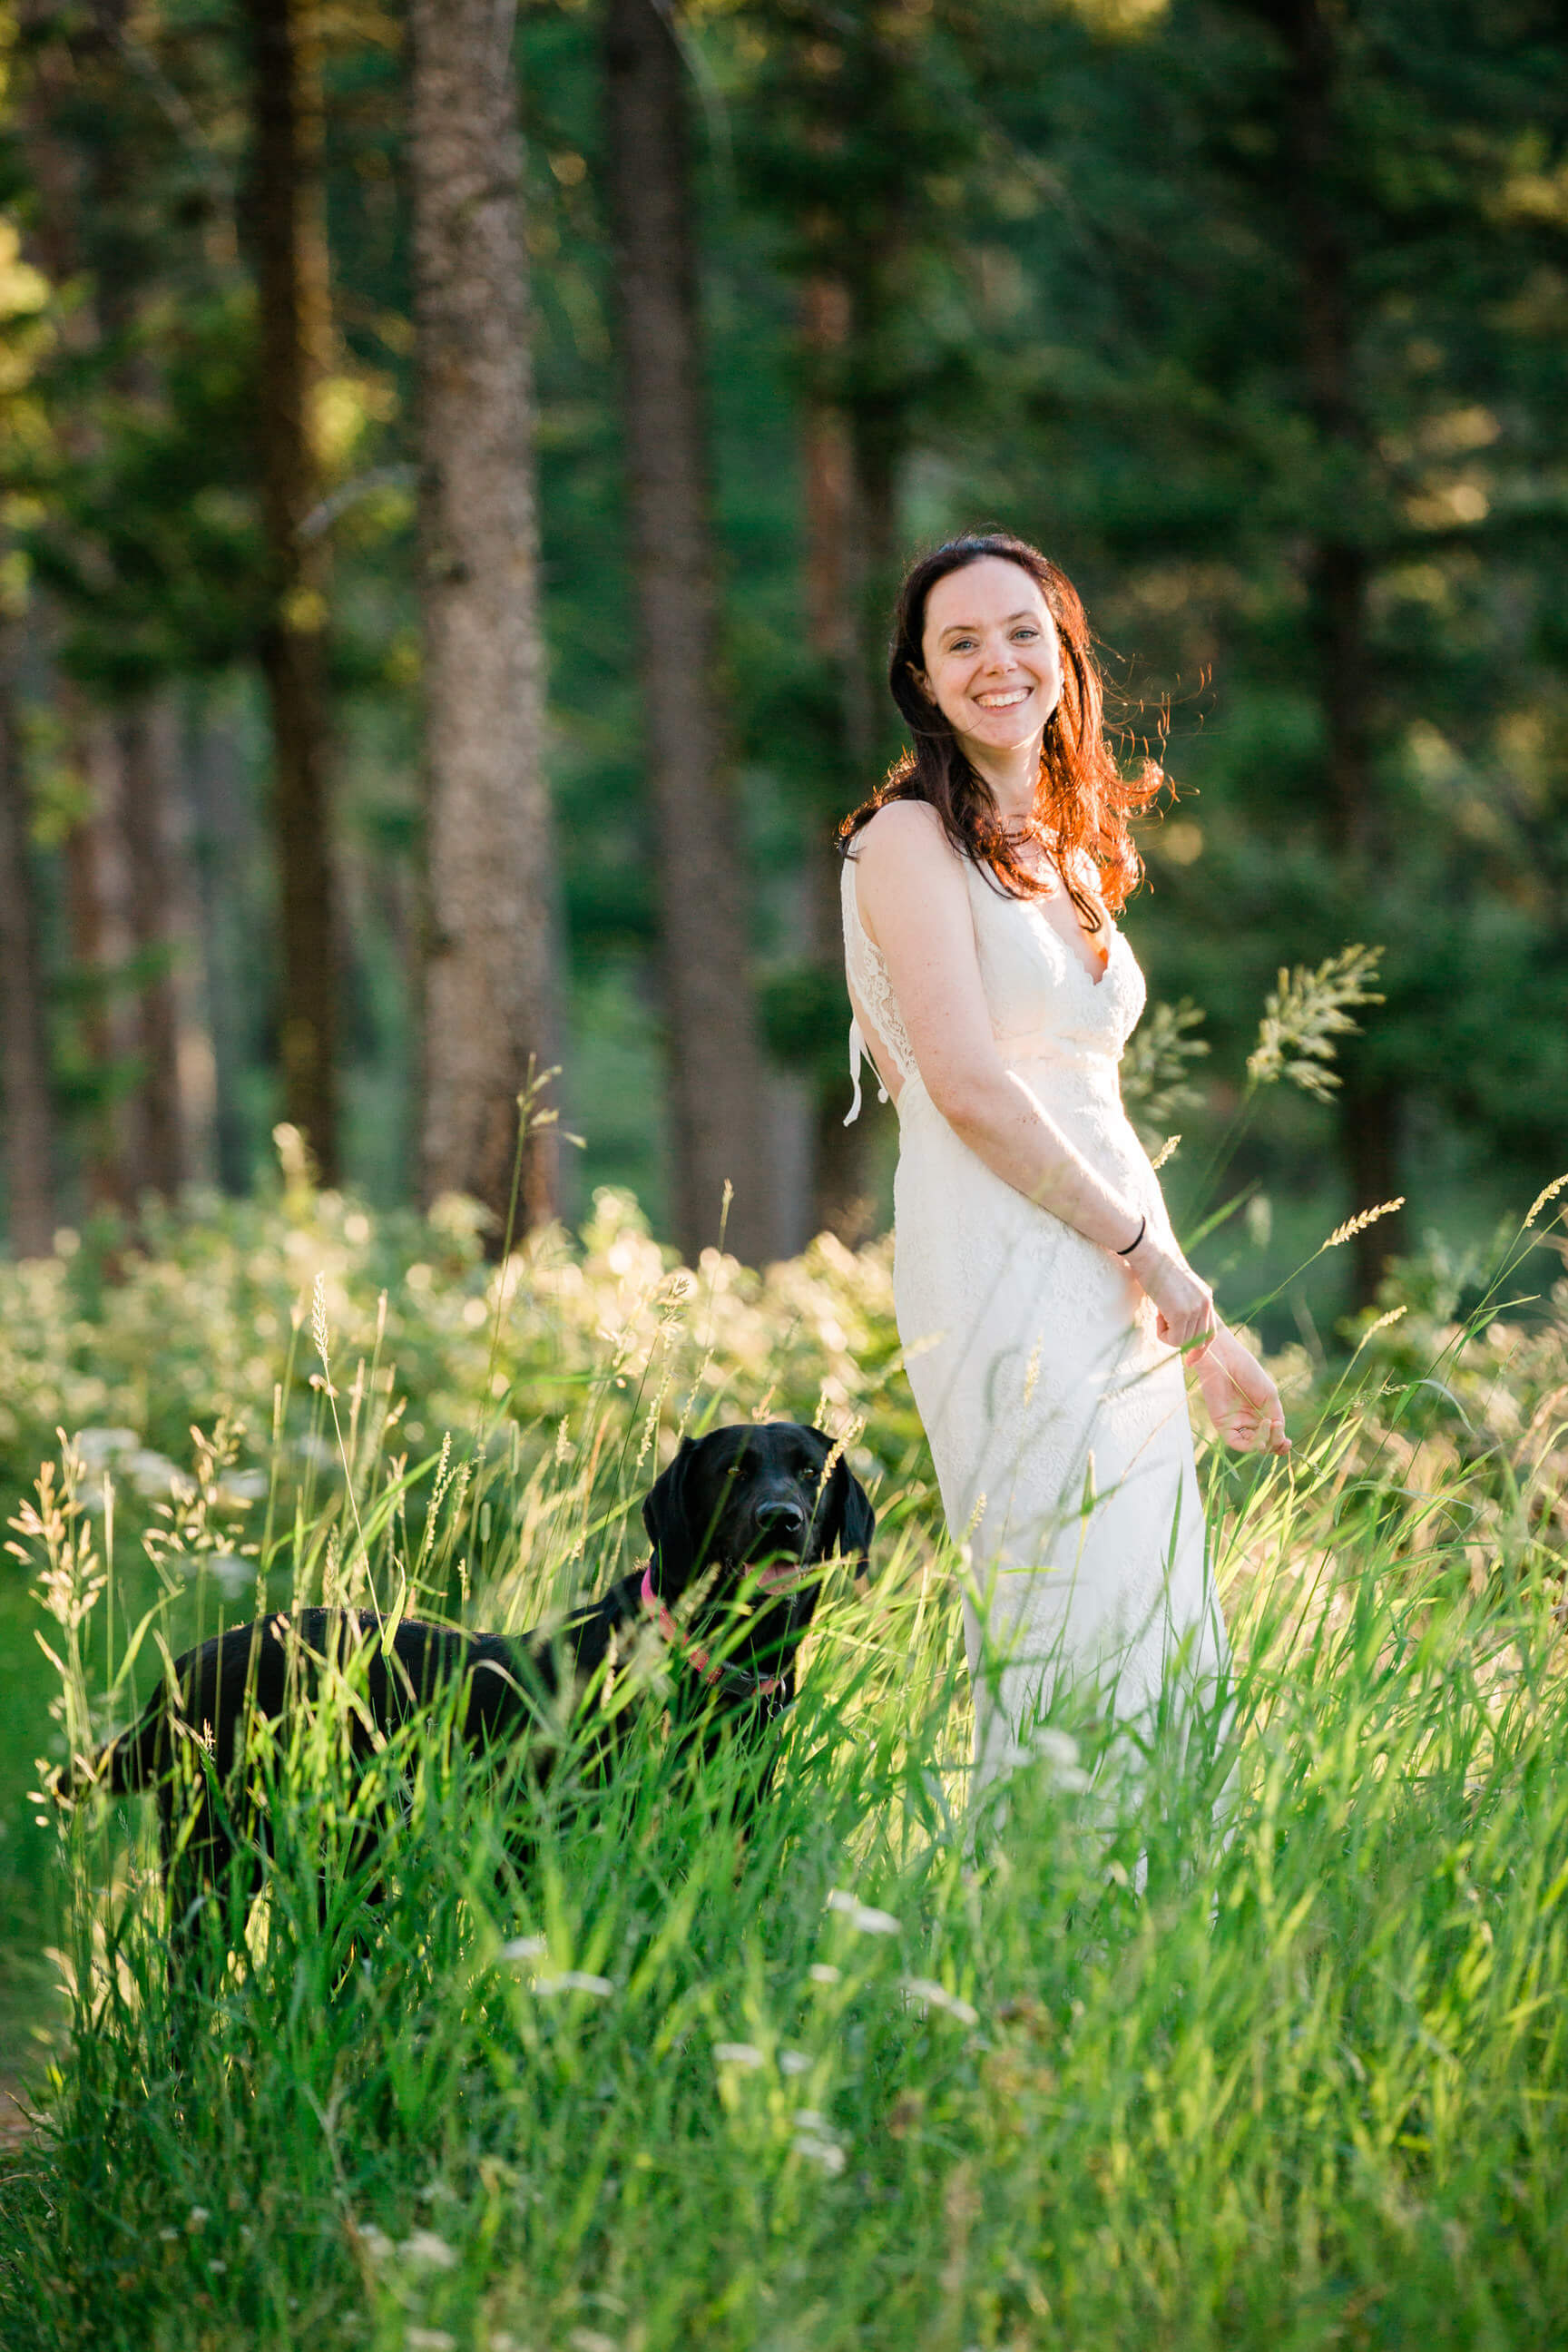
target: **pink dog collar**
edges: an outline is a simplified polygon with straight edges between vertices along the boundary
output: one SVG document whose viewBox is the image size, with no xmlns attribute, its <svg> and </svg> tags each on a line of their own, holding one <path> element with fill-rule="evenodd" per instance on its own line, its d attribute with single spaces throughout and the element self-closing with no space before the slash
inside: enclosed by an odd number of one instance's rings
<svg viewBox="0 0 1568 2352">
<path fill-rule="evenodd" d="M 651 1559 L 645 1570 L 640 1590 L 641 1602 L 656 1619 L 660 1636 L 673 1645 L 679 1641 L 679 1627 L 654 1587 Z M 687 1643 L 687 1654 L 693 1666 L 702 1679 L 712 1685 L 721 1681 L 726 1672 L 738 1670 L 713 1665 L 708 1650 L 695 1643 Z M 756 1678 L 755 1688 L 758 1696 L 772 1696 L 784 1686 L 784 1676 L 775 1675 Z"/>
</svg>

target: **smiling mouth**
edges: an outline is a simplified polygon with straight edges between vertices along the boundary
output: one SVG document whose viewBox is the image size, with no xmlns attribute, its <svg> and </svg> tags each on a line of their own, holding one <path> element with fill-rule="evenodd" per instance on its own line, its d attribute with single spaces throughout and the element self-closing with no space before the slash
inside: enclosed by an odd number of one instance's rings
<svg viewBox="0 0 1568 2352">
<path fill-rule="evenodd" d="M 979 696 L 974 698 L 979 707 L 987 709 L 1004 709 L 1016 707 L 1028 698 L 1032 689 L 1026 687 Z"/>
</svg>

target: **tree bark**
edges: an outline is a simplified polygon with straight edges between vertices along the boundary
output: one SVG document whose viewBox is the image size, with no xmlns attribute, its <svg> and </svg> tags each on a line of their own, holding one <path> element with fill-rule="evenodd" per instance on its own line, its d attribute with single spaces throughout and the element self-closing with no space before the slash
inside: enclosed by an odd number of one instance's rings
<svg viewBox="0 0 1568 2352">
<path fill-rule="evenodd" d="M 843 740 L 861 796 L 871 789 L 875 728 L 868 563 L 889 531 L 887 519 L 868 517 L 855 424 L 826 388 L 850 346 L 855 328 L 854 296 L 842 278 L 819 273 L 802 289 L 800 336 L 816 381 L 805 398 L 803 419 L 806 605 L 808 642 L 837 672 Z M 874 1093 L 856 1126 L 845 1128 L 847 1087 L 840 1078 L 817 1090 L 812 1122 L 812 1232 L 828 1231 L 852 1246 L 866 1239 L 873 1223 L 868 1147 L 878 1108 Z M 837 973 L 842 963 L 839 862 L 829 835 L 835 812 L 824 809 L 819 838 L 809 845 L 805 882 L 805 936 L 811 956 Z"/>
<path fill-rule="evenodd" d="M 119 736 L 111 716 L 92 709 L 70 681 L 56 674 L 53 691 L 71 767 L 79 780 L 83 803 L 64 841 L 66 912 L 79 1002 L 76 1032 L 82 1069 L 93 1092 L 82 1142 L 81 1174 L 89 1207 L 129 1213 L 134 1209 L 138 1182 L 125 1077 L 136 1049 L 124 972 L 131 952 L 128 877 L 121 809 L 122 774 Z"/>
<path fill-rule="evenodd" d="M 138 970 L 136 998 L 140 1083 L 132 1102 L 132 1155 L 138 1190 L 149 1189 L 173 1201 L 189 1172 L 181 1072 L 181 1012 L 178 962 L 182 942 L 176 877 L 181 853 L 174 803 L 174 709 L 166 697 L 145 698 L 119 726 L 123 826 L 129 872 L 131 931 Z"/>
<path fill-rule="evenodd" d="M 42 967 L 28 850 L 29 817 L 16 720 L 8 646 L 0 646 L 0 1087 L 3 1090 L 9 1243 L 15 1256 L 47 1255 L 56 1226 L 54 1107 L 49 1079 Z"/>
<path fill-rule="evenodd" d="M 74 1052 L 91 1097 L 82 1122 L 80 1155 L 83 1191 L 89 1208 L 130 1211 L 137 1187 L 123 1082 L 133 1043 L 124 994 L 123 968 L 130 949 L 118 740 L 113 720 L 57 668 L 54 655 L 59 614 L 36 603 L 23 625 L 31 639 L 31 667 L 46 677 L 61 731 L 67 764 L 80 783 L 79 804 L 64 843 L 65 909 L 75 984 Z M 87 91 L 97 96 L 93 69 L 102 55 L 97 28 L 77 24 L 67 37 L 61 21 L 42 6 L 29 6 L 22 19 L 34 45 L 18 118 L 27 168 L 42 199 L 28 234 L 28 250 L 53 284 L 79 289 L 61 321 L 61 345 L 79 365 L 94 357 L 102 340 L 106 299 L 112 308 L 121 290 L 104 282 L 112 273 L 90 270 L 89 229 L 103 190 L 107 169 L 101 145 L 89 155 L 68 127 Z M 68 410 L 60 424 L 63 447 L 73 461 L 99 454 L 93 426 Z"/>
<path fill-rule="evenodd" d="M 280 883 L 283 977 L 280 1041 L 287 1118 L 305 1134 L 323 1182 L 336 1182 L 339 1170 L 337 1046 L 337 919 L 330 847 L 324 635 L 327 617 L 325 541 L 309 538 L 303 528 L 321 492 L 310 401 L 325 361 L 329 325 L 322 189 L 320 67 L 313 26 L 315 0 L 245 0 L 252 52 L 253 155 L 247 222 L 257 270 L 260 319 L 259 447 L 268 575 L 268 614 L 258 647 L 271 717 Z"/>
<path fill-rule="evenodd" d="M 265 1003 L 274 992 L 268 942 L 257 957 L 245 879 L 261 862 L 258 825 L 231 691 L 208 686 L 200 692 L 189 766 L 201 962 L 206 989 L 205 1021 L 211 1042 L 210 1122 L 216 1182 L 230 1195 L 244 1196 L 255 1178 L 238 1076 L 259 1055 L 253 1011 L 260 961 L 259 992 Z"/>
<path fill-rule="evenodd" d="M 472 1195 L 491 1212 L 498 1241 L 509 1223 L 521 1095 L 549 1070 L 555 1045 L 554 885 L 545 770 L 521 138 L 510 46 L 510 14 L 488 0 L 414 0 L 412 149 L 420 444 L 420 569 L 423 628 L 427 887 L 421 1163 L 426 1202 L 450 1191 Z M 520 1222 L 535 1226 L 553 1213 L 558 1165 L 555 1129 L 532 1118 L 524 1142 Z"/>
<path fill-rule="evenodd" d="M 661 914 L 662 991 L 668 1046 L 675 1236 L 688 1259 L 719 1237 L 724 1186 L 733 1185 L 726 1244 L 744 1260 L 763 1255 L 772 1216 L 763 1118 L 763 1067 L 751 974 L 744 862 L 717 704 L 718 612 L 683 69 L 671 14 L 655 0 L 606 0 L 604 31 L 606 179 L 615 242 L 623 408 L 635 562 L 646 751 Z"/>
</svg>

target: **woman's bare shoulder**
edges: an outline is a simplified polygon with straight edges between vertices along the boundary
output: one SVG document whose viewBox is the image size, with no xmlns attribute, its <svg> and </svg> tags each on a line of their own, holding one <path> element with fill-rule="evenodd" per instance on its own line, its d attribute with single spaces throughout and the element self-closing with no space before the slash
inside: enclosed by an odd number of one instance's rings
<svg viewBox="0 0 1568 2352">
<path fill-rule="evenodd" d="M 924 801 L 911 798 L 888 801 L 862 827 L 852 853 L 868 873 L 917 859 L 924 866 L 935 862 L 955 866 L 959 863 L 936 810 Z"/>
</svg>

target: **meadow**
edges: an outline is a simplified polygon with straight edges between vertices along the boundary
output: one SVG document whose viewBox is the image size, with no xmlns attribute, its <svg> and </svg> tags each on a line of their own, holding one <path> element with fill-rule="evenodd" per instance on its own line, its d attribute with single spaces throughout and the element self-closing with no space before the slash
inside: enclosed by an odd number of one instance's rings
<svg viewBox="0 0 1568 2352">
<path fill-rule="evenodd" d="M 18 1503 L 5 1570 L 5 1879 L 12 2032 L 33 2034 L 28 2128 L 0 2157 L 0 2339 L 9 2347 L 365 2347 L 393 2352 L 661 2352 L 666 2346 L 760 2347 L 1540 2344 L 1568 2326 L 1568 2267 L 1555 2188 L 1568 2152 L 1568 1771 L 1561 1602 L 1568 1441 L 1568 1289 L 1544 1197 L 1469 1286 L 1429 1257 L 1334 1359 L 1280 1357 L 1297 1451 L 1288 1468 L 1202 1452 L 1213 1544 L 1237 1656 L 1234 1717 L 1128 1774 L 1104 1726 L 1064 1717 L 979 1819 L 967 1813 L 959 1580 L 900 1369 L 886 1243 L 853 1254 L 828 1241 L 760 1276 L 713 1252 L 690 1271 L 657 1248 L 626 1197 L 602 1193 L 587 1227 L 487 1264 L 466 1212 L 382 1217 L 312 1185 L 286 1136 L 279 1182 L 252 1202 L 195 1202 L 127 1249 L 89 1234 L 0 1276 L 0 1452 Z M 169 1649 L 267 1606 L 328 1596 L 520 1627 L 639 1557 L 638 1500 L 680 1431 L 757 1413 L 817 1419 L 844 1441 L 879 1511 L 875 1578 L 830 1580 L 769 1801 L 742 1831 L 743 1763 L 679 1771 L 649 1709 L 633 1769 L 594 1807 L 536 1800 L 534 1869 L 509 1876 L 494 1792 L 429 1730 L 382 1759 L 402 1792 L 395 1836 L 317 1907 L 316 1840 L 352 1841 L 329 1742 L 290 1750 L 275 1788 L 276 1864 L 247 1941 L 176 2072 L 147 1809 L 40 1806 L 37 1777 L 129 1718 Z M 362 1898 L 374 1871 L 386 1897 L 368 1927 Z"/>
</svg>

